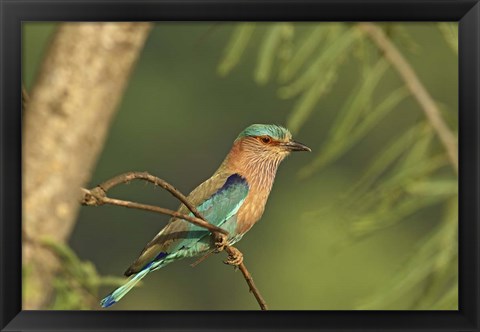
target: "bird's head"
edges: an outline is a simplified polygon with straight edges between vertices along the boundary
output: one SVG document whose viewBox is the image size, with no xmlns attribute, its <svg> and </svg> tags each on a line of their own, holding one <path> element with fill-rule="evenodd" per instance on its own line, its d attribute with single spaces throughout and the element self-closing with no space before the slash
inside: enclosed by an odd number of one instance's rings
<svg viewBox="0 0 480 332">
<path fill-rule="evenodd" d="M 285 128 L 277 125 L 263 124 L 253 124 L 242 131 L 237 138 L 235 142 L 241 145 L 242 151 L 255 155 L 257 159 L 270 160 L 282 161 L 291 151 L 311 151 L 311 149 L 305 145 L 293 140 L 290 132 Z"/>
</svg>

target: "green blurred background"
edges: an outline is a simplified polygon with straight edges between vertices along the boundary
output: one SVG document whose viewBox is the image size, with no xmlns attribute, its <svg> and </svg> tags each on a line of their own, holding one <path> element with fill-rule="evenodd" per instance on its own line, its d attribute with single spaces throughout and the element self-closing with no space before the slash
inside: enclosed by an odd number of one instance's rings
<svg viewBox="0 0 480 332">
<path fill-rule="evenodd" d="M 337 158 L 303 176 L 300 172 L 322 154 L 330 131 L 345 103 L 375 64 L 373 60 L 382 56 L 367 40 L 363 39 L 344 54 L 326 93 L 312 106 L 307 120 L 295 130 L 294 137 L 312 148 L 313 152 L 291 155 L 280 167 L 264 216 L 237 246 L 245 254 L 245 262 L 271 309 L 296 310 L 407 309 L 457 309 L 456 202 L 456 177 L 446 162 L 413 182 L 427 180 L 434 195 L 448 187 L 447 193 L 438 199 L 402 214 L 394 208 L 403 201 L 397 200 L 381 213 L 373 209 L 384 202 L 385 194 L 374 196 L 375 205 L 366 211 L 353 208 L 345 195 L 402 135 L 426 118 L 412 96 L 405 97 L 376 125 Z M 297 108 L 301 96 L 287 99 L 279 97 L 279 89 L 286 84 L 277 78 L 284 61 L 276 59 L 272 64 L 270 78 L 264 85 L 255 78 L 274 23 L 258 23 L 238 63 L 228 74 L 218 69 L 238 33 L 239 24 L 213 23 L 161 23 L 154 26 L 132 76 L 89 186 L 126 171 L 147 171 L 170 182 L 186 194 L 216 170 L 239 132 L 251 123 L 273 123 L 285 125 Z M 194 260 L 180 261 L 149 276 L 111 310 L 258 310 L 257 305 L 241 274 L 222 264 L 224 253 L 211 257 L 194 268 L 189 266 Z M 105 206 L 97 208 L 82 207 L 69 244 L 80 259 L 93 262 L 100 275 L 121 276 L 143 247 L 167 223 L 168 217 L 142 211 Z M 445 37 L 445 30 L 436 23 L 382 24 L 384 29 L 403 53 L 438 104 L 447 123 L 457 133 L 457 56 Z M 23 77 L 26 88 L 31 88 L 49 40 L 55 29 L 55 24 L 27 23 L 23 27 Z M 178 204 L 170 195 L 157 188 L 141 183 L 133 183 L 111 191 L 113 196 L 175 209 Z M 295 54 L 312 31 L 319 26 L 329 27 L 335 23 L 296 23 L 284 25 L 290 49 L 281 54 L 288 58 Z M 388 68 L 366 105 L 371 106 L 384 100 L 389 92 L 404 85 L 396 72 Z M 426 149 L 419 152 L 413 166 L 445 152 L 433 134 Z M 431 198 L 432 191 L 415 192 L 408 175 L 400 187 L 418 202 Z M 334 35 L 323 39 L 311 56 L 313 61 L 328 49 L 330 41 L 342 38 Z M 399 170 L 391 163 L 381 170 L 380 186 Z M 413 135 L 404 155 L 421 139 Z M 113 286 L 99 289 L 99 299 L 112 290 Z M 372 190 L 367 188 L 355 197 L 360 200 Z M 376 219 L 359 225 L 372 212 Z M 337 24 L 339 31 L 351 26 Z M 363 58 L 366 49 L 370 60 Z"/>
</svg>

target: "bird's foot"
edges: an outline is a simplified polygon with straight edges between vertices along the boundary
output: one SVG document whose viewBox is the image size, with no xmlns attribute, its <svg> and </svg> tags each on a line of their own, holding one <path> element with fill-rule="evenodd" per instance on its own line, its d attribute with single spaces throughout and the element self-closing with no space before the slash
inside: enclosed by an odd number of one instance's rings
<svg viewBox="0 0 480 332">
<path fill-rule="evenodd" d="M 243 263 L 243 254 L 241 251 L 234 247 L 229 247 L 230 250 L 228 258 L 224 262 L 225 264 L 230 265 L 237 267 L 241 264 Z"/>
<path fill-rule="evenodd" d="M 228 236 L 222 233 L 214 233 L 213 235 L 214 239 L 214 243 L 216 248 L 214 252 L 217 253 L 218 253 L 224 250 L 225 246 L 229 245 L 228 244 Z"/>
</svg>

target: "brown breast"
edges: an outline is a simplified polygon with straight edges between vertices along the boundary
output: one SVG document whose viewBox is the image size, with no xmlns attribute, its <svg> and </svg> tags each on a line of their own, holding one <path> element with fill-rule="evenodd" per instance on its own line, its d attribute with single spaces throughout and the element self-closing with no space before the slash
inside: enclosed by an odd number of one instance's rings
<svg viewBox="0 0 480 332">
<path fill-rule="evenodd" d="M 262 216 L 265 209 L 265 207 L 273 182 L 271 183 L 265 183 L 262 187 L 255 183 L 250 184 L 250 189 L 248 194 L 244 202 L 240 208 L 238 212 L 237 219 L 237 233 L 242 234 L 246 233 Z"/>
</svg>

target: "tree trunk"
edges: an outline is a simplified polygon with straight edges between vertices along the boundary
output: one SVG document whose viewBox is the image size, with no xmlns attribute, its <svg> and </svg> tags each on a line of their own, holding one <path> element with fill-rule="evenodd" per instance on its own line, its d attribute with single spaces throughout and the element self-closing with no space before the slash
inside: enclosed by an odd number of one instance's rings
<svg viewBox="0 0 480 332">
<path fill-rule="evenodd" d="M 61 243 L 66 242 L 75 223 L 79 205 L 79 188 L 86 184 L 104 143 L 109 125 L 126 86 L 130 74 L 150 29 L 149 23 L 67 23 L 59 26 L 46 55 L 23 116 L 23 259 L 24 277 L 23 310 L 47 309 L 52 296 L 52 282 L 59 264 L 55 257 L 49 250 L 38 243 L 39 238 L 46 237 Z"/>
</svg>

